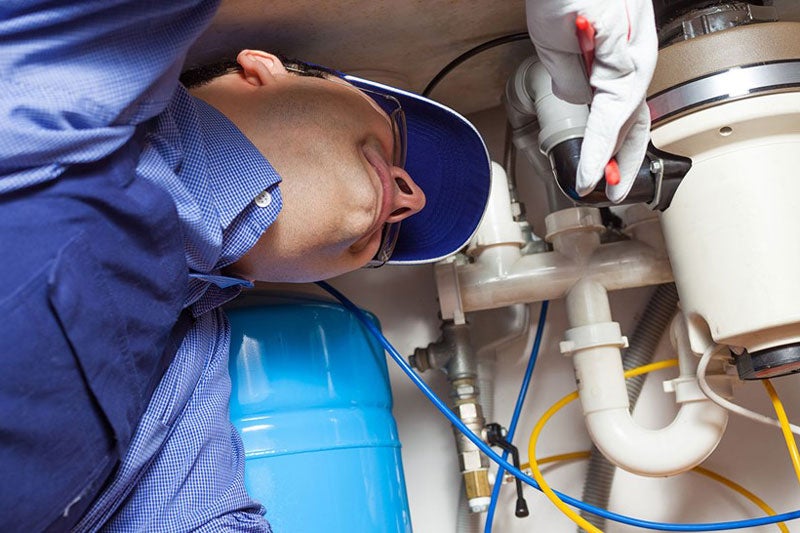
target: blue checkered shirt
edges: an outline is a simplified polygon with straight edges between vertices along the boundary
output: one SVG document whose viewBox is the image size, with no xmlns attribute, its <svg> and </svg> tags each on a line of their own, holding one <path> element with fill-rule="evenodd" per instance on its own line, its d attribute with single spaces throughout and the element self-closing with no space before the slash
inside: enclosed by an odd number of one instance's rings
<svg viewBox="0 0 800 533">
<path fill-rule="evenodd" d="M 185 253 L 191 273 L 186 306 L 196 319 L 155 392 L 126 453 L 110 482 L 75 529 L 117 531 L 269 531 L 262 506 L 248 497 L 243 482 L 244 454 L 240 438 L 228 419 L 230 381 L 228 373 L 229 325 L 219 306 L 237 295 L 246 281 L 220 276 L 220 269 L 238 260 L 271 224 L 281 208 L 278 175 L 260 153 L 222 114 L 191 96 L 176 82 L 187 49 L 208 23 L 219 2 L 180 0 L 107 0 L 88 2 L 14 1 L 0 2 L 1 71 L 14 74 L 0 80 L 0 193 L 27 188 L 57 178 L 67 165 L 100 160 L 127 142 L 137 127 L 146 128 L 145 148 L 138 163 L 137 174 L 164 187 L 174 198 L 184 235 Z"/>
</svg>

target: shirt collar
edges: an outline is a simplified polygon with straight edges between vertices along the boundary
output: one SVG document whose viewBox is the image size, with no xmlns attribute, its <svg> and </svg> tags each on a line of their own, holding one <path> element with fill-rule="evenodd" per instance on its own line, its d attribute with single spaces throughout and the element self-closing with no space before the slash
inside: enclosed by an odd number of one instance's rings
<svg viewBox="0 0 800 533">
<path fill-rule="evenodd" d="M 263 191 L 282 181 L 280 176 L 268 161 L 244 134 L 226 117 L 212 106 L 199 99 L 192 97 L 195 101 L 202 134 L 208 156 L 208 178 L 217 206 L 223 228 L 227 228 L 236 216 Z M 232 151 L 231 146 L 237 147 Z"/>
</svg>

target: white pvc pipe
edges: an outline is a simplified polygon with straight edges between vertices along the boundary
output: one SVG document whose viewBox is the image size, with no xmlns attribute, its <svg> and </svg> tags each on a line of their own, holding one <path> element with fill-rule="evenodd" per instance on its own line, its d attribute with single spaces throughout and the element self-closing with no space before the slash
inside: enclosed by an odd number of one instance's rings
<svg viewBox="0 0 800 533">
<path fill-rule="evenodd" d="M 594 443 L 611 462 L 628 471 L 645 476 L 666 476 L 681 473 L 698 465 L 710 455 L 719 443 L 727 423 L 727 412 L 706 399 L 702 394 L 694 394 L 696 387 L 696 358 L 690 351 L 680 350 L 681 376 L 676 380 L 683 389 L 690 389 L 680 395 L 681 407 L 673 422 L 665 428 L 653 430 L 639 426 L 631 417 L 619 346 L 625 343 L 618 333 L 614 337 L 614 323 L 609 322 L 610 314 L 606 292 L 601 286 L 590 281 L 582 281 L 576 285 L 567 297 L 567 307 L 570 323 L 575 327 L 566 333 L 578 347 L 572 353 L 581 402 L 587 428 Z M 685 327 L 679 334 L 685 337 Z"/>
<path fill-rule="evenodd" d="M 506 188 L 501 186 L 505 179 L 502 169 L 495 167 L 492 193 L 500 202 L 490 203 L 490 211 L 478 233 L 474 263 L 444 262 L 437 265 L 436 276 L 443 319 L 463 318 L 466 312 L 502 307 L 514 304 L 566 297 L 570 329 L 561 349 L 572 354 L 586 425 L 594 443 L 609 460 L 624 469 L 644 476 L 665 476 L 683 472 L 702 462 L 716 447 L 726 427 L 727 413 L 700 395 L 691 384 L 696 368 L 690 351 L 682 349 L 680 391 L 692 390 L 692 394 L 677 396 L 683 403 L 673 422 L 661 430 L 642 429 L 631 417 L 620 352 L 627 341 L 620 333 L 618 324 L 612 322 L 607 291 L 670 282 L 672 277 L 669 261 L 658 239 L 649 239 L 651 246 L 634 240 L 601 245 L 599 217 L 592 209 L 576 208 L 552 214 L 548 219 L 548 240 L 553 244 L 554 252 L 522 256 L 516 241 L 517 234 L 507 207 Z"/>
<path fill-rule="evenodd" d="M 442 261 L 436 265 L 435 274 L 442 319 L 463 322 L 465 313 L 561 298 L 581 279 L 592 279 L 609 291 L 667 283 L 673 280 L 670 264 L 661 239 L 649 238 L 646 243 L 635 239 L 600 245 L 599 231 L 603 229 L 596 208 L 572 208 L 553 213 L 547 217 L 548 238 L 556 251 L 523 255 L 520 248 L 523 243 L 522 233 L 511 212 L 506 174 L 500 165 L 492 162 L 492 189 L 486 211 L 470 247 L 475 262 Z M 658 228 L 658 220 L 639 217 L 638 226 Z M 645 231 L 642 227 L 634 236 Z"/>
<path fill-rule="evenodd" d="M 519 223 L 515 222 L 511 208 L 511 202 L 508 182 L 506 173 L 502 166 L 493 161 L 491 165 L 491 186 L 489 198 L 482 220 L 471 243 L 471 247 L 479 249 L 485 246 L 510 245 L 520 247 L 524 244 L 525 240 Z"/>
<path fill-rule="evenodd" d="M 711 409 L 700 403 L 690 403 L 683 405 L 673 422 L 665 428 L 658 430 L 650 430 L 637 425 L 632 419 L 627 409 L 601 411 L 586 416 L 586 424 L 594 442 L 600 450 L 611 462 L 628 471 L 644 476 L 667 476 L 682 473 L 700 464 L 714 451 L 726 427 L 727 415 L 718 409 Z"/>
<path fill-rule="evenodd" d="M 600 245 L 590 257 L 576 260 L 556 251 L 522 256 L 518 249 L 493 250 L 489 253 L 482 253 L 473 264 L 462 265 L 440 264 L 435 267 L 443 319 L 452 319 L 454 312 L 453 306 L 460 305 L 463 313 L 502 307 L 519 303 L 530 303 L 563 298 L 580 279 L 589 278 L 604 286 L 608 290 L 615 290 L 654 285 L 671 282 L 672 276 L 669 260 L 663 250 L 656 249 L 636 241 L 624 241 Z M 458 291 L 457 298 L 445 291 Z"/>
<path fill-rule="evenodd" d="M 553 252 L 522 256 L 518 247 L 500 231 L 488 230 L 483 240 L 473 263 L 445 262 L 436 265 L 436 275 L 443 318 L 463 317 L 466 312 L 502 307 L 514 304 L 566 297 L 568 316 L 571 326 L 561 350 L 571 353 L 588 430 L 594 442 L 610 461 L 627 470 L 646 476 L 665 476 L 685 471 L 702 462 L 715 448 L 726 426 L 727 414 L 700 395 L 689 394 L 672 424 L 660 430 L 650 430 L 638 426 L 631 417 L 620 352 L 627 341 L 621 335 L 618 324 L 612 322 L 607 291 L 670 282 L 672 277 L 669 261 L 657 238 L 648 245 L 634 240 L 601 245 L 598 232 L 602 230 L 597 213 L 584 207 L 552 214 L 548 219 L 548 238 L 555 248 Z M 684 354 L 679 382 L 689 383 L 695 375 L 694 362 Z M 487 219 L 497 225 L 510 215 L 495 205 L 496 214 Z"/>
<path fill-rule="evenodd" d="M 536 113 L 540 127 L 539 140 L 540 150 L 548 155 L 553 146 L 568 139 L 583 136 L 588 118 L 589 110 L 587 105 L 572 104 L 555 96 L 552 91 L 552 78 L 543 64 L 534 57 L 528 60 L 531 64 L 525 75 L 525 86 L 531 96 L 534 100 Z"/>
</svg>

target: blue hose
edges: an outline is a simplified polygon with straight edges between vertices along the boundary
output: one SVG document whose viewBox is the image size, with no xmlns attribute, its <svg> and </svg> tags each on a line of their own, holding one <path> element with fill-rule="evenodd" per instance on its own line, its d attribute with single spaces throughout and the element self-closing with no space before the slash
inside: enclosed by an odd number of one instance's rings
<svg viewBox="0 0 800 533">
<path fill-rule="evenodd" d="M 336 298 L 359 319 L 366 329 L 376 337 L 397 364 L 409 378 L 446 418 L 488 457 L 512 474 L 537 490 L 541 490 L 537 482 L 501 457 L 468 428 L 463 423 L 436 395 L 408 364 L 403 357 L 389 342 L 363 312 L 341 293 L 326 282 L 321 281 L 316 283 Z M 744 520 L 712 523 L 678 524 L 656 522 L 639 519 L 616 513 L 590 505 L 555 490 L 555 492 L 561 500 L 572 506 L 618 522 L 642 528 L 665 531 L 717 531 L 729 529 L 739 529 L 784 522 L 800 518 L 800 510 L 764 517 Z"/>
<path fill-rule="evenodd" d="M 547 315 L 548 305 L 548 301 L 542 301 L 536 335 L 532 349 L 512 416 L 508 429 L 507 441 L 512 442 L 533 372 L 537 360 Z M 484 533 L 491 533 L 494 515 L 500 490 L 502 486 L 502 480 L 505 470 L 502 466 L 499 466 L 496 476 L 496 480 L 492 491 L 490 503 L 487 512 L 485 524 Z M 508 452 L 504 451 L 502 455 L 503 460 L 507 462 Z"/>
</svg>

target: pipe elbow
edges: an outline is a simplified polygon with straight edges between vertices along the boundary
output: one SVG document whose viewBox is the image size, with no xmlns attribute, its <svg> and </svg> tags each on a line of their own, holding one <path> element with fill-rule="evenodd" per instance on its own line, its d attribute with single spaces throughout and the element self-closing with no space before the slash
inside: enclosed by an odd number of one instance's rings
<svg viewBox="0 0 800 533">
<path fill-rule="evenodd" d="M 727 411 L 708 400 L 683 403 L 671 425 L 658 430 L 642 428 L 632 418 L 627 408 L 607 409 L 586 414 L 586 424 L 593 441 L 600 450 L 612 463 L 630 472 L 645 476 L 657 477 L 674 475 L 688 470 L 702 463 L 714 450 L 720 441 L 726 427 L 728 415 Z"/>
</svg>

